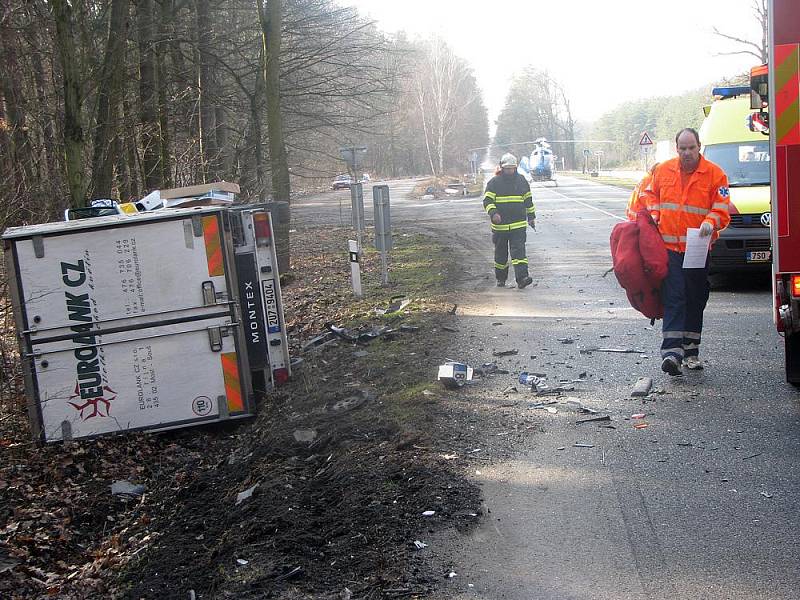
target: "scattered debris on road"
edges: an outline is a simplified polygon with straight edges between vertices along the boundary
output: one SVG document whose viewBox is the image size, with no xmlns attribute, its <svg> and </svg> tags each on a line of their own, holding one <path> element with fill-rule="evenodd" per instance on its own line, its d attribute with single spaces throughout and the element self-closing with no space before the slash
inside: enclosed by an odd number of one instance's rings
<svg viewBox="0 0 800 600">
<path fill-rule="evenodd" d="M 632 397 L 644 397 L 648 395 L 652 387 L 653 383 L 652 378 L 648 377 L 640 377 L 637 381 L 631 394 Z"/>
<path fill-rule="evenodd" d="M 598 416 L 577 420 L 575 424 L 582 424 L 586 423 L 595 422 L 610 421 L 611 417 L 608 415 L 604 415 L 602 416 Z"/>
<path fill-rule="evenodd" d="M 507 349 L 509 350 L 504 350 L 496 351 L 492 352 L 492 356 L 497 357 L 501 357 L 517 355 L 519 350 L 515 349 Z"/>
<path fill-rule="evenodd" d="M 594 352 L 612 353 L 625 354 L 644 354 L 644 351 L 639 350 L 632 348 L 605 348 L 593 346 L 589 346 L 584 348 L 580 349 L 580 354 L 591 354 Z"/>
<path fill-rule="evenodd" d="M 439 366 L 438 379 L 448 389 L 456 389 L 462 387 L 467 382 L 472 381 L 473 377 L 473 368 L 463 363 L 451 361 Z"/>
</svg>

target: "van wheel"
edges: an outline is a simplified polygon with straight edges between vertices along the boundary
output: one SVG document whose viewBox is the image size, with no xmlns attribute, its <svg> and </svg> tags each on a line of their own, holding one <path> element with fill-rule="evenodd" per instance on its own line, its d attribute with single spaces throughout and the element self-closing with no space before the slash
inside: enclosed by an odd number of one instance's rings
<svg viewBox="0 0 800 600">
<path fill-rule="evenodd" d="M 800 387 L 800 334 L 797 333 L 793 335 L 786 335 L 785 340 L 786 381 L 794 385 Z"/>
</svg>

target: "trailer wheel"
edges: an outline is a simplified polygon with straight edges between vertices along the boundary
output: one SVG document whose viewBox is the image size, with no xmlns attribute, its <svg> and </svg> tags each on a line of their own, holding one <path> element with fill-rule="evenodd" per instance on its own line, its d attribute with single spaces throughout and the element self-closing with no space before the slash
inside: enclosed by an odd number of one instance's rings
<svg viewBox="0 0 800 600">
<path fill-rule="evenodd" d="M 786 335 L 785 342 L 786 381 L 796 386 L 800 386 L 800 334 Z"/>
</svg>

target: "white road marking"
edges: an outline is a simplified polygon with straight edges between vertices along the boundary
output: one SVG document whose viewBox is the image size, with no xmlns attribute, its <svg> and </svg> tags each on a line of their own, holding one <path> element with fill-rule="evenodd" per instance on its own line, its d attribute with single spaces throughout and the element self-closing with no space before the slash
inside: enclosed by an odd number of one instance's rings
<svg viewBox="0 0 800 600">
<path fill-rule="evenodd" d="M 552 192 L 563 198 L 568 200 L 579 204 L 596 211 L 621 221 L 626 221 L 627 219 L 586 203 L 576 199 L 567 196 L 563 194 L 552 189 L 548 189 L 548 191 Z"/>
</svg>

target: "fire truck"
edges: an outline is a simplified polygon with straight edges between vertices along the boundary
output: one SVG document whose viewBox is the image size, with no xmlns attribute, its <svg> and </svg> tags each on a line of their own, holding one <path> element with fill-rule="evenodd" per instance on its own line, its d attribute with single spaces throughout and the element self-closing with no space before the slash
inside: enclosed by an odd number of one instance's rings
<svg viewBox="0 0 800 600">
<path fill-rule="evenodd" d="M 768 9 L 769 23 L 769 62 L 751 70 L 752 108 L 758 111 L 750 117 L 750 128 L 770 134 L 771 174 L 771 229 L 774 312 L 775 327 L 784 337 L 787 382 L 800 386 L 800 3 L 796 0 L 770 0 Z"/>
</svg>

